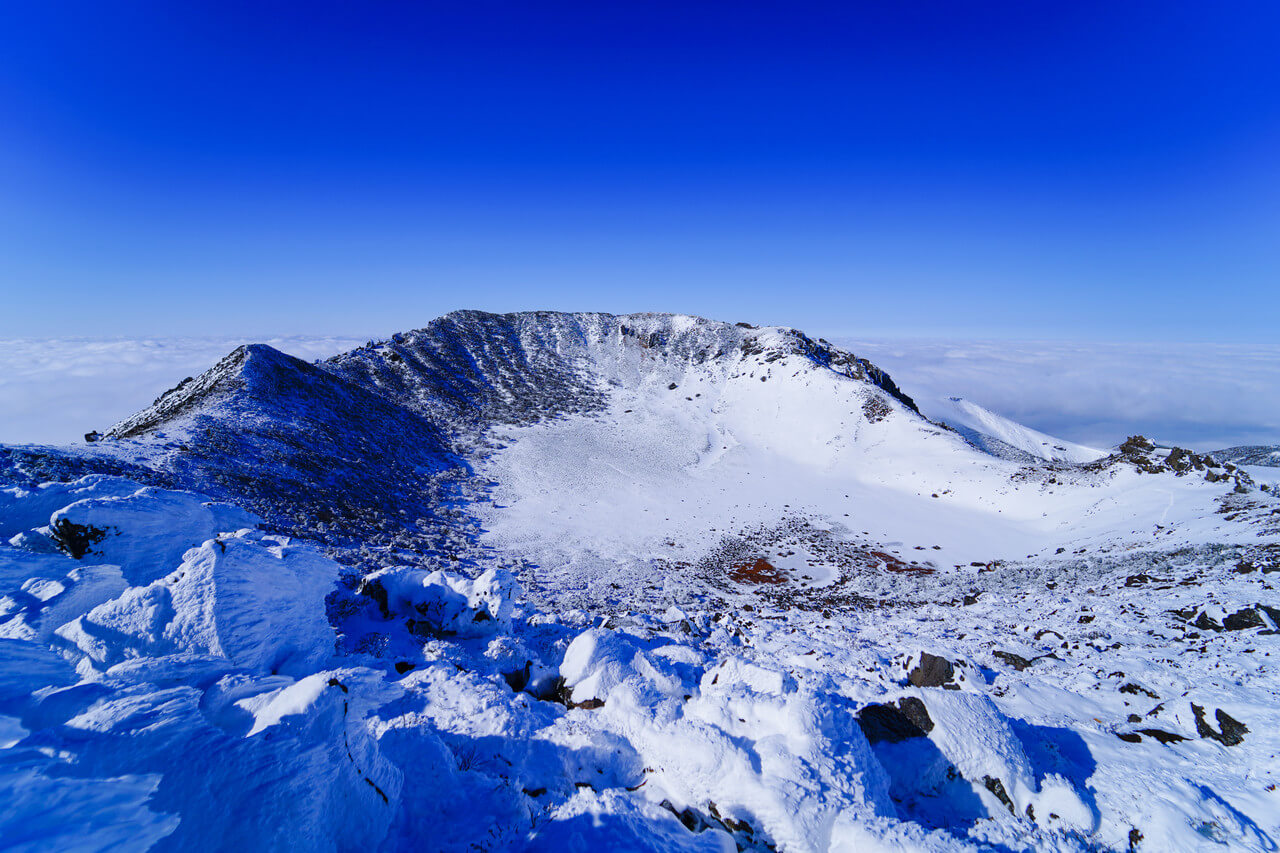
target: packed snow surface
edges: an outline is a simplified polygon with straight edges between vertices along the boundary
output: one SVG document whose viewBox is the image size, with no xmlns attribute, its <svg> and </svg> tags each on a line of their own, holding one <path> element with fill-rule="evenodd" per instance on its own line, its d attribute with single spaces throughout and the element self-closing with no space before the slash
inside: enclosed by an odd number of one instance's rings
<svg viewBox="0 0 1280 853">
<path fill-rule="evenodd" d="M 1280 654 L 1280 503 L 1236 465 L 1134 439 L 1109 455 L 1055 441 L 991 415 L 980 432 L 1023 454 L 997 452 L 919 415 L 911 399 L 871 365 L 786 329 L 758 329 L 665 315 L 462 315 L 312 367 L 252 348 L 170 393 L 87 452 L 7 449 L 11 483 L 0 492 L 0 845 L 17 850 L 1151 850 L 1275 850 L 1280 839 L 1280 676 L 1270 654 Z M 35 483 L 32 472 L 129 471 L 148 482 L 97 473 Z"/>
</svg>

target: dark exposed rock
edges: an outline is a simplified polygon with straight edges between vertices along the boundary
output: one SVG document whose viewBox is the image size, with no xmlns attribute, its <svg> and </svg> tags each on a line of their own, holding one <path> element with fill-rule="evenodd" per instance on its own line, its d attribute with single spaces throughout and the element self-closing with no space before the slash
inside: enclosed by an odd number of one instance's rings
<svg viewBox="0 0 1280 853">
<path fill-rule="evenodd" d="M 605 706 L 604 700 L 594 697 L 575 703 L 572 698 L 572 689 L 566 685 L 562 679 L 557 679 L 554 688 L 546 694 L 547 700 L 557 702 L 570 709 L 596 710 Z"/>
<path fill-rule="evenodd" d="M 1191 709 L 1195 717 L 1197 732 L 1201 738 L 1206 738 L 1216 740 L 1226 746 L 1234 746 L 1243 742 L 1244 735 L 1250 731 L 1245 724 L 1233 718 L 1221 709 L 1217 709 L 1215 714 L 1220 730 L 1214 730 L 1209 724 L 1205 717 L 1205 708 L 1191 702 Z"/>
<path fill-rule="evenodd" d="M 1034 662 L 1014 653 L 997 650 L 992 654 L 1018 671 L 1023 671 Z"/>
<path fill-rule="evenodd" d="M 915 697 L 904 697 L 895 704 L 870 704 L 859 711 L 857 717 L 859 725 L 870 743 L 887 742 L 895 743 L 914 737 L 923 737 L 935 727 L 923 702 Z"/>
<path fill-rule="evenodd" d="M 64 551 L 75 559 L 80 559 L 90 552 L 93 546 L 106 537 L 108 529 L 95 527 L 91 525 L 78 525 L 65 518 L 61 518 L 51 524 L 50 538 Z"/>
<path fill-rule="evenodd" d="M 1141 734 L 1152 738 L 1164 745 L 1175 743 L 1187 740 L 1187 738 L 1181 735 L 1154 728 L 1145 728 L 1137 731 Z"/>
<path fill-rule="evenodd" d="M 708 801 L 708 810 L 712 818 L 726 829 L 731 834 L 741 833 L 750 837 L 754 835 L 754 829 L 746 820 L 738 820 L 722 815 L 714 801 Z"/>
<path fill-rule="evenodd" d="M 383 618 L 392 618 L 389 606 L 388 594 L 380 579 L 362 579 L 357 591 L 359 595 L 365 596 L 376 602 Z"/>
<path fill-rule="evenodd" d="M 955 667 L 952 662 L 944 658 L 925 652 L 921 652 L 919 663 L 911 671 L 908 676 L 909 683 L 918 687 L 942 687 L 954 684 L 955 672 Z"/>
<path fill-rule="evenodd" d="M 707 828 L 706 822 L 691 808 L 686 808 L 682 810 L 677 809 L 669 800 L 663 799 L 659 806 L 669 811 L 676 816 L 689 832 L 701 832 Z"/>
<path fill-rule="evenodd" d="M 395 663 L 394 667 L 397 673 L 402 675 L 414 669 L 416 665 L 407 661 L 399 661 Z"/>
<path fill-rule="evenodd" d="M 1132 682 L 1128 682 L 1121 685 L 1119 689 L 1120 692 L 1133 695 L 1143 694 L 1153 699 L 1160 699 L 1157 694 L 1139 685 Z"/>
<path fill-rule="evenodd" d="M 1119 447 L 1119 451 L 1124 454 L 1129 455 L 1148 452 L 1155 449 L 1155 444 L 1144 436 L 1138 435 L 1128 437 Z"/>
<path fill-rule="evenodd" d="M 1205 612 L 1201 611 L 1195 620 L 1190 624 L 1195 627 L 1203 631 L 1210 631 L 1219 632 L 1223 630 L 1223 626 L 1211 618 Z"/>
<path fill-rule="evenodd" d="M 1225 617 L 1221 626 L 1226 630 L 1231 631 L 1244 630 L 1252 628 L 1266 628 L 1267 624 L 1259 610 L 1254 608 L 1244 608 Z"/>
<path fill-rule="evenodd" d="M 891 415 L 893 410 L 884 400 L 877 396 L 869 396 L 864 402 L 862 408 L 864 417 L 871 423 L 877 423 L 882 421 Z"/>
<path fill-rule="evenodd" d="M 1011 814 L 1016 814 L 1014 805 L 1001 780 L 997 778 L 989 776 L 983 776 L 983 783 L 987 790 L 991 792 L 1002 804 L 1004 804 Z"/>
</svg>

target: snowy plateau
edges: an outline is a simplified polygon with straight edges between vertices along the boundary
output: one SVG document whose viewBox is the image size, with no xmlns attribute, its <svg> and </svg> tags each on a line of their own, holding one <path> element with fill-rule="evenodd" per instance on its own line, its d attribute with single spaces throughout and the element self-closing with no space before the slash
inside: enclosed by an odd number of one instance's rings
<svg viewBox="0 0 1280 853">
<path fill-rule="evenodd" d="M 960 399 L 929 417 L 875 364 L 796 331 L 666 315 L 459 312 L 324 361 L 307 363 L 262 345 L 242 347 L 83 446 L 0 446 L 0 847 L 9 850 L 1092 851 L 1277 850 L 1280 834 L 1280 506 L 1262 448 L 1234 460 L 1134 437 L 1109 451 L 1061 442 Z"/>
</svg>

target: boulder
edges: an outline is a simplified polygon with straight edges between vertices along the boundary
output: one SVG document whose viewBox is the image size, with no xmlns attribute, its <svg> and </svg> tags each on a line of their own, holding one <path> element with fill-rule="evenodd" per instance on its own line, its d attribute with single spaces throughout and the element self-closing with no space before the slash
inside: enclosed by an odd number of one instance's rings
<svg viewBox="0 0 1280 853">
<path fill-rule="evenodd" d="M 881 742 L 895 743 L 914 737 L 925 737 L 935 726 L 923 702 L 915 697 L 903 697 L 894 704 L 876 703 L 866 706 L 857 713 L 858 723 L 868 741 L 873 744 Z"/>
</svg>

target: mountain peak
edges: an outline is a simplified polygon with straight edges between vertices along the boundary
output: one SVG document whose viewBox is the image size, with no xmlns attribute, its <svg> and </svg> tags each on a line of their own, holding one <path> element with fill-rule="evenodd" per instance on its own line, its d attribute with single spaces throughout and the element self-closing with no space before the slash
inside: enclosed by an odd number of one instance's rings
<svg viewBox="0 0 1280 853">
<path fill-rule="evenodd" d="M 264 391 L 284 380 L 290 373 L 303 373 L 316 370 L 311 365 L 264 344 L 248 344 L 237 347 L 206 372 L 196 377 L 188 377 L 153 401 L 152 405 L 113 426 L 106 435 L 112 438 L 128 438 L 141 436 L 154 431 L 164 424 L 179 420 L 239 390 L 257 389 Z"/>
</svg>

